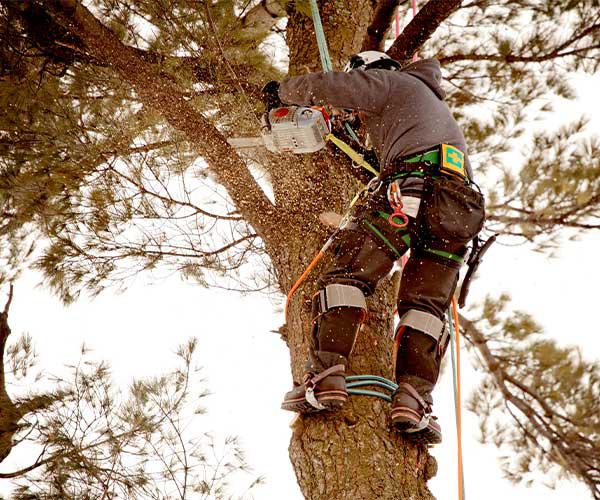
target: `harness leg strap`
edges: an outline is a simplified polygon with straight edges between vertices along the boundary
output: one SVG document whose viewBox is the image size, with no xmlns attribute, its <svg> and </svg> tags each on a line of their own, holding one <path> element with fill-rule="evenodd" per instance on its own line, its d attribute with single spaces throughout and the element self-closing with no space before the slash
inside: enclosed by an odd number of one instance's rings
<svg viewBox="0 0 600 500">
<path fill-rule="evenodd" d="M 318 292 L 319 314 L 323 314 L 329 310 L 339 307 L 353 307 L 362 309 L 366 312 L 367 308 L 366 301 L 363 293 L 359 288 L 350 285 L 336 284 L 330 284 Z"/>
<path fill-rule="evenodd" d="M 402 315 L 398 328 L 394 334 L 394 338 L 401 327 L 410 327 L 430 336 L 439 344 L 444 344 L 447 337 L 447 332 L 444 326 L 444 322 L 434 315 L 422 311 L 411 309 Z"/>
</svg>

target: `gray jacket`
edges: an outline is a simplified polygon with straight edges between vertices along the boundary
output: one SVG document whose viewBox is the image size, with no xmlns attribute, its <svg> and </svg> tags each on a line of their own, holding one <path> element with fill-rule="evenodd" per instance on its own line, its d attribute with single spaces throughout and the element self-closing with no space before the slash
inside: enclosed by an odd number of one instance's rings
<svg viewBox="0 0 600 500">
<path fill-rule="evenodd" d="M 328 105 L 365 112 L 365 123 L 382 167 L 388 166 L 394 159 L 418 152 L 445 142 L 465 152 L 465 166 L 469 177 L 473 178 L 464 137 L 444 100 L 445 92 L 440 86 L 441 74 L 439 62 L 433 58 L 415 62 L 398 71 L 379 69 L 307 74 L 287 79 L 280 84 L 279 95 L 283 102 L 300 105 Z"/>
</svg>

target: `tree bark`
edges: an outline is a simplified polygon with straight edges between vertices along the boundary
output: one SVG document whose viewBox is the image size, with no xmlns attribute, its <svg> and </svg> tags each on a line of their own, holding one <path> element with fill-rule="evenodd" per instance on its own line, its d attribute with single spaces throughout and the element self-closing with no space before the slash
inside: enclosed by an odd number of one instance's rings
<svg viewBox="0 0 600 500">
<path fill-rule="evenodd" d="M 331 414 L 318 414 L 297 417 L 289 450 L 299 486 L 305 498 L 312 500 L 433 499 L 425 483 L 434 475 L 438 466 L 425 447 L 418 447 L 407 443 L 389 428 L 390 405 L 383 400 L 361 396 L 352 396 L 342 411 Z M 374 296 L 368 299 L 369 315 L 363 326 L 350 361 L 349 374 L 370 374 L 392 378 L 390 334 L 392 330 L 396 286 L 387 278 Z M 339 7 L 340 2 L 321 2 L 321 15 L 334 67 L 341 68 L 353 53 L 359 52 L 373 15 L 371 3 L 358 0 L 352 0 Z M 291 358 L 294 380 L 301 381 L 309 343 L 310 319 L 310 298 L 316 289 L 315 280 L 318 273 L 327 263 L 329 256 L 322 265 L 313 272 L 312 279 L 298 291 L 291 304 L 286 332 Z M 290 54 L 290 74 L 321 70 L 311 18 L 295 13 L 290 16 L 287 29 Z M 336 168 L 328 160 L 319 157 L 317 172 L 322 172 L 318 186 L 309 185 L 313 191 L 311 212 L 316 220 L 319 209 L 343 210 L 339 200 L 349 200 L 348 195 L 357 188 L 350 176 L 322 174 Z M 323 242 L 306 240 L 306 229 L 295 235 L 286 235 L 286 260 L 273 259 L 280 276 L 289 278 L 281 280 L 282 291 L 287 291 L 301 274 Z M 312 234 L 323 234 L 323 229 L 316 227 Z"/>
<path fill-rule="evenodd" d="M 436 30 L 440 24 L 456 10 L 461 5 L 461 0 L 431 0 L 425 4 L 413 19 L 396 39 L 387 52 L 390 57 L 403 63 L 409 61 L 410 59 Z"/>
</svg>

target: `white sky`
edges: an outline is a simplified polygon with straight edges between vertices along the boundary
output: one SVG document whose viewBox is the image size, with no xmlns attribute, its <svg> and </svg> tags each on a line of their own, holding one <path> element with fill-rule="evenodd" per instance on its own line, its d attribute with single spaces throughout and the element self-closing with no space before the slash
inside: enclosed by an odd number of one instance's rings
<svg viewBox="0 0 600 500">
<path fill-rule="evenodd" d="M 214 394 L 204 401 L 210 413 L 200 419 L 201 431 L 213 430 L 217 435 L 238 434 L 256 473 L 266 476 L 266 485 L 259 488 L 254 495 L 259 500 L 302 499 L 287 455 L 292 414 L 279 409 L 282 396 L 291 386 L 288 354 L 284 343 L 272 332 L 283 323 L 283 316 L 269 299 L 261 295 L 241 296 L 237 294 L 204 289 L 172 279 L 159 285 L 146 284 L 144 277 L 122 295 L 106 293 L 93 301 L 84 299 L 67 309 L 46 291 L 35 287 L 38 277 L 29 273 L 17 282 L 10 320 L 14 337 L 25 331 L 33 336 L 42 366 L 56 373 L 63 364 L 78 360 L 81 342 L 94 349 L 94 358 L 110 360 L 116 380 L 125 385 L 133 378 L 167 370 L 174 362 L 173 350 L 192 335 L 199 338 L 197 362 L 204 367 L 208 387 Z M 600 272 L 597 262 L 600 246 L 600 231 L 575 242 L 564 243 L 555 259 L 517 247 L 495 246 L 486 257 L 481 270 L 482 278 L 474 284 L 470 300 L 475 301 L 487 293 L 511 292 L 514 306 L 532 313 L 552 337 L 563 343 L 580 345 L 586 357 L 595 360 L 600 352 L 600 331 L 596 315 Z M 551 490 L 537 484 L 530 488 L 509 483 L 500 477 L 496 448 L 479 445 L 476 439 L 478 425 L 476 416 L 466 412 L 463 427 L 467 498 L 484 498 L 488 500 L 560 500 L 589 497 L 586 488 L 577 483 L 563 482 L 557 490 Z M 453 397 L 451 375 L 448 369 L 436 390 L 435 407 L 444 431 L 444 443 L 433 449 L 440 469 L 437 477 L 429 483 L 439 500 L 456 499 L 456 482 Z M 569 105 L 569 112 L 585 111 L 589 114 L 600 111 L 596 95 L 599 78 L 581 83 L 582 99 L 579 106 Z M 465 394 L 478 383 L 479 376 L 470 366 L 468 356 L 463 353 L 463 381 Z M 0 471 L 5 472 L 16 466 L 14 456 L 0 466 Z M 597 114 L 591 130 L 600 130 Z"/>
<path fill-rule="evenodd" d="M 33 335 L 43 365 L 56 372 L 62 364 L 77 360 L 82 341 L 94 349 L 94 357 L 110 360 L 116 380 L 125 384 L 133 378 L 166 370 L 173 364 L 175 347 L 191 336 L 199 337 L 197 362 L 204 367 L 208 387 L 214 394 L 205 400 L 209 415 L 200 418 L 200 431 L 213 430 L 218 435 L 238 434 L 255 473 L 267 476 L 266 485 L 256 490 L 255 497 L 260 500 L 301 499 L 287 454 L 292 414 L 279 409 L 282 395 L 291 385 L 288 354 L 284 344 L 271 330 L 277 329 L 283 321 L 282 313 L 273 313 L 273 304 L 264 296 L 254 295 L 245 297 L 221 291 L 207 291 L 174 279 L 156 286 L 140 283 L 118 296 L 105 294 L 93 301 L 83 300 L 66 309 L 45 291 L 33 288 L 34 280 L 32 276 L 17 283 L 11 317 L 14 335 L 26 330 Z M 599 330 L 592 317 L 597 301 L 596 283 L 600 282 L 600 270 L 593 264 L 600 248 L 600 234 L 565 246 L 558 259 L 550 261 L 543 255 L 531 253 L 523 254 L 522 249 L 497 247 L 491 250 L 482 268 L 485 278 L 474 283 L 472 299 L 487 292 L 511 291 L 516 305 L 535 314 L 551 335 L 564 342 L 580 344 L 588 356 L 596 357 L 599 351 Z M 565 483 L 555 492 L 539 485 L 530 488 L 516 486 L 500 478 L 496 448 L 477 444 L 478 419 L 465 411 L 463 432 L 467 499 L 484 497 L 488 500 L 504 500 L 509 494 L 513 500 L 559 500 L 588 497 L 587 491 L 581 484 Z M 438 500 L 456 499 L 456 481 L 453 396 L 451 374 L 448 369 L 436 389 L 435 407 L 444 431 L 444 443 L 433 449 L 441 470 L 430 485 Z M 465 394 L 476 385 L 479 375 L 471 368 L 467 354 L 463 353 L 463 381 Z M 10 470 L 8 459 L 0 470 Z M 575 325 L 570 325 L 570 318 L 576 318 Z"/>
</svg>

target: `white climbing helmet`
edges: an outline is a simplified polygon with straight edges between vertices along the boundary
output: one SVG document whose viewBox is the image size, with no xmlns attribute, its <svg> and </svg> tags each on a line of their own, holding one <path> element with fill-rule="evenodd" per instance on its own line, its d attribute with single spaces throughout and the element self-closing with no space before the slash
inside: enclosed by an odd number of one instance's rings
<svg viewBox="0 0 600 500">
<path fill-rule="evenodd" d="M 361 52 L 352 56 L 344 68 L 344 72 L 348 72 L 357 69 L 365 70 L 371 68 L 390 69 L 395 70 L 400 69 L 400 64 L 391 58 L 384 52 L 370 50 L 368 51 Z"/>
</svg>

